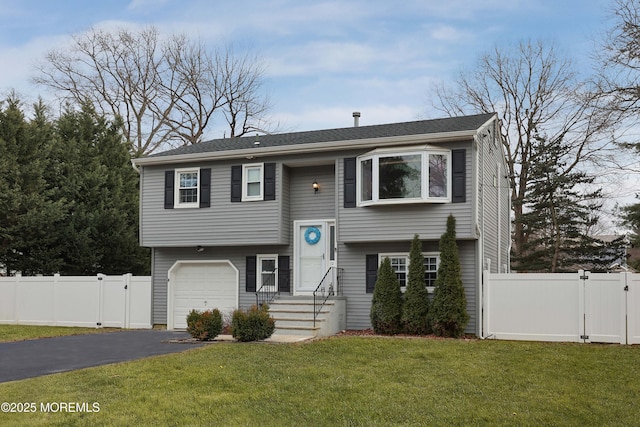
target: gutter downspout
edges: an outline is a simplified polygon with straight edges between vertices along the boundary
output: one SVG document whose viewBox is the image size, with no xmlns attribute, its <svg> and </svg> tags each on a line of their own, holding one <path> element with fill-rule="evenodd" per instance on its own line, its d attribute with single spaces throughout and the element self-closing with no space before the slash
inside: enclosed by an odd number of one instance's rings
<svg viewBox="0 0 640 427">
<path fill-rule="evenodd" d="M 477 196 L 476 201 L 476 227 L 478 235 L 477 248 L 477 262 L 476 267 L 478 268 L 477 277 L 478 288 L 477 303 L 479 310 L 477 317 L 478 323 L 477 328 L 480 338 L 484 340 L 484 294 L 483 290 L 484 248 L 484 178 L 483 167 L 484 159 L 482 155 L 482 146 L 479 139 L 479 134 L 475 134 L 474 139 L 475 156 L 476 158 L 474 175 L 476 179 Z"/>
</svg>

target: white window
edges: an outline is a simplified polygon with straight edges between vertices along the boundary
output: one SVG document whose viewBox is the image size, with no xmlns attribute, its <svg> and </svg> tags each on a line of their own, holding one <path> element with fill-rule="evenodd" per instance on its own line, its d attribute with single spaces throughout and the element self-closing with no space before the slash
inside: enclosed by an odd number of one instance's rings
<svg viewBox="0 0 640 427">
<path fill-rule="evenodd" d="M 175 184 L 175 201 L 174 206 L 177 208 L 186 208 L 199 207 L 199 176 L 200 172 L 199 169 L 177 169 L 175 176 L 176 181 Z"/>
<path fill-rule="evenodd" d="M 434 287 L 439 263 L 439 259 L 438 255 L 423 254 L 424 259 L 425 277 L 425 284 L 428 288 L 430 287 Z"/>
<path fill-rule="evenodd" d="M 242 201 L 248 201 L 263 200 L 263 189 L 264 171 L 263 164 L 250 164 L 246 165 L 243 165 L 243 171 L 242 175 L 243 179 L 242 188 Z"/>
<path fill-rule="evenodd" d="M 409 263 L 410 259 L 408 253 L 384 253 L 379 255 L 379 266 L 385 258 L 389 258 L 392 267 L 400 284 L 402 292 L 405 292 L 408 279 Z M 435 253 L 423 253 L 425 274 L 425 286 L 428 288 L 432 288 L 435 284 L 439 262 L 439 255 Z"/>
<path fill-rule="evenodd" d="M 444 150 L 439 150 L 426 146 L 401 149 L 379 149 L 358 158 L 357 165 L 359 181 L 357 189 L 359 206 L 365 206 L 375 204 L 409 203 L 424 202 L 445 202 L 450 201 L 450 151 Z"/>
<path fill-rule="evenodd" d="M 276 291 L 278 283 L 277 264 L 277 255 L 257 255 L 257 262 L 259 278 L 257 283 L 258 289 L 262 289 L 262 291 Z"/>
</svg>

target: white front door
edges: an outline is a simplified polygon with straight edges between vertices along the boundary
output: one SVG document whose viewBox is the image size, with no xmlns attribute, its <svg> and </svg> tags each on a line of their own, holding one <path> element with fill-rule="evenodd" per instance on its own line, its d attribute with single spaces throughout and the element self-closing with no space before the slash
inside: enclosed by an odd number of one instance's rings
<svg viewBox="0 0 640 427">
<path fill-rule="evenodd" d="M 310 295 L 318 286 L 329 267 L 336 267 L 335 232 L 335 220 L 316 220 L 314 221 L 294 221 L 294 250 L 295 254 L 294 267 L 295 272 L 294 289 L 294 295 Z"/>
</svg>

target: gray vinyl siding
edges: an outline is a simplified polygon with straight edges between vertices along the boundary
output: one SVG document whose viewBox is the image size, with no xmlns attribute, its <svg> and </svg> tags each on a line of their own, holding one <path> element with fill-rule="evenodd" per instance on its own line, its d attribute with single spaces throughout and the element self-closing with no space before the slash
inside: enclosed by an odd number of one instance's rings
<svg viewBox="0 0 640 427">
<path fill-rule="evenodd" d="M 192 167 L 211 168 L 211 208 L 164 209 L 164 171 L 174 169 L 169 167 L 144 167 L 141 200 L 141 244 L 146 247 L 212 246 L 224 246 L 242 244 L 280 244 L 286 242 L 287 235 L 283 228 L 282 217 L 283 204 L 282 195 L 282 164 L 276 164 L 276 201 L 256 201 L 232 203 L 230 199 L 231 173 L 231 165 L 243 163 L 239 162 L 221 162 L 213 164 L 186 164 L 179 167 Z"/>
<path fill-rule="evenodd" d="M 155 248 L 154 253 L 154 262 L 152 275 L 153 299 L 153 324 L 167 324 L 167 292 L 168 272 L 177 260 L 187 261 L 196 260 L 229 260 L 239 271 L 239 308 L 247 308 L 256 303 L 255 292 L 246 292 L 246 257 L 261 254 L 291 255 L 289 247 L 285 246 L 260 246 L 256 247 L 205 247 L 204 251 L 200 253 L 196 252 L 195 248 Z"/>
<path fill-rule="evenodd" d="M 290 180 L 290 194 L 291 198 L 290 207 L 290 215 L 291 221 L 302 220 L 327 219 L 335 219 L 336 214 L 335 203 L 335 179 L 334 164 L 318 166 L 288 168 Z M 320 188 L 318 192 L 314 192 L 312 185 L 314 181 L 318 182 Z"/>
<path fill-rule="evenodd" d="M 280 200 L 281 206 L 281 226 L 282 242 L 291 242 L 293 238 L 292 232 L 290 208 L 292 196 L 291 195 L 291 180 L 288 166 L 283 166 L 281 170 L 282 172 L 281 188 L 276 188 L 276 196 L 277 200 Z"/>
<path fill-rule="evenodd" d="M 370 313 L 372 293 L 366 293 L 366 282 L 365 277 L 366 271 L 365 262 L 367 254 L 394 253 L 408 253 L 410 248 L 410 241 L 403 242 L 380 242 L 364 244 L 339 244 L 338 262 L 340 267 L 344 269 L 341 286 L 347 301 L 347 328 L 357 330 L 371 328 Z M 478 304 L 478 276 L 476 267 L 477 263 L 475 241 L 458 241 L 458 245 L 461 264 L 462 279 L 467 301 L 467 309 L 470 319 L 466 329 L 466 333 L 477 334 Z M 438 252 L 439 241 L 423 241 L 423 252 Z"/>
<path fill-rule="evenodd" d="M 426 239 L 439 239 L 446 226 L 447 217 L 451 214 L 455 216 L 457 224 L 456 230 L 458 237 L 464 239 L 475 238 L 474 213 L 472 207 L 474 202 L 473 183 L 474 157 L 471 142 L 461 143 L 442 144 L 442 148 L 451 149 L 466 148 L 466 203 L 424 203 L 383 205 L 349 208 L 343 208 L 344 190 L 342 185 L 338 186 L 339 196 L 338 210 L 339 224 L 339 240 L 346 243 L 410 240 L 416 233 Z M 344 175 L 344 156 L 338 163 L 340 183 Z"/>
<path fill-rule="evenodd" d="M 483 263 L 486 269 L 486 260 L 490 260 L 490 266 L 491 272 L 496 273 L 502 271 L 503 267 L 509 263 L 510 222 L 509 197 L 509 184 L 500 141 L 497 137 L 498 133 L 492 123 L 486 128 L 480 130 L 478 138 L 480 151 L 479 168 L 480 173 L 479 182 L 480 189 L 479 196 L 479 219 L 482 236 L 483 248 Z"/>
</svg>

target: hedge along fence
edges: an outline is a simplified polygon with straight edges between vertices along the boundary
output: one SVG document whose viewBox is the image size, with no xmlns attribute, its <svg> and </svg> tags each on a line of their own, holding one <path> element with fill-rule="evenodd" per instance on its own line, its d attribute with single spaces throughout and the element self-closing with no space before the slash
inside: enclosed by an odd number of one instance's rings
<svg viewBox="0 0 640 427">
<path fill-rule="evenodd" d="M 484 326 L 483 337 L 497 339 L 543 341 L 592 342 L 629 344 L 640 344 L 640 274 L 622 273 L 609 274 L 584 272 L 574 273 L 525 273 L 495 274 L 484 271 Z"/>
<path fill-rule="evenodd" d="M 68 276 L 0 277 L 0 324 L 40 325 L 47 326 L 111 327 L 133 329 L 152 329 L 151 312 L 152 303 L 151 294 L 151 277 L 143 276 L 135 277 L 130 274 L 119 276 L 100 275 L 84 277 L 76 276 Z"/>
</svg>

